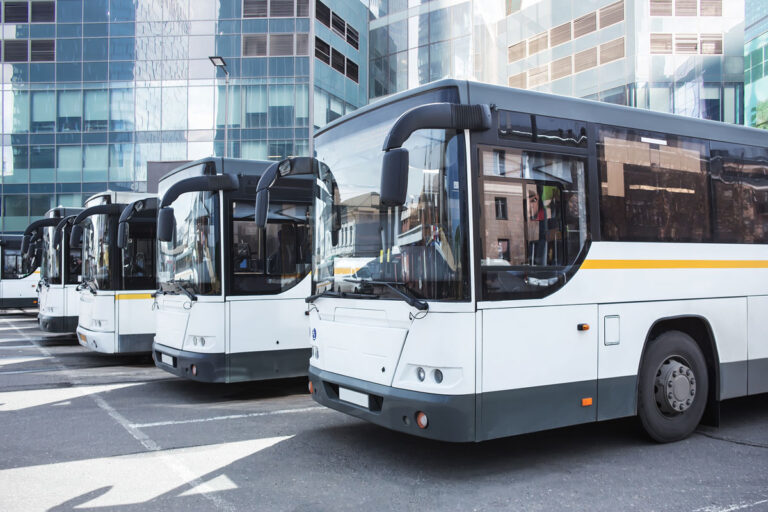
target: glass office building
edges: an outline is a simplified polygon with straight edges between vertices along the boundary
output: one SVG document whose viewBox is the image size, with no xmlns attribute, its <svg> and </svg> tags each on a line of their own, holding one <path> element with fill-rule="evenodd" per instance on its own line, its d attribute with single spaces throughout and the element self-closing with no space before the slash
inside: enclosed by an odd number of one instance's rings
<svg viewBox="0 0 768 512">
<path fill-rule="evenodd" d="M 507 83 L 511 86 L 587 98 L 659 111 L 743 124 L 743 83 L 744 0 L 586 0 L 575 2 L 568 0 L 509 0 L 507 4 L 506 32 L 507 36 Z"/>
<path fill-rule="evenodd" d="M 108 189 L 146 190 L 147 161 L 184 161 L 224 153 L 226 118 L 227 156 L 256 159 L 275 159 L 311 153 L 311 129 L 367 102 L 367 0 L 229 0 L 10 0 L 2 2 L 2 176 L 0 194 L 3 232 L 19 232 L 54 205 L 79 206 L 88 195 Z M 224 70 L 213 66 L 209 56 L 223 56 L 230 77 L 226 88 Z M 328 61 L 322 57 L 327 42 Z"/>
<path fill-rule="evenodd" d="M 499 49 L 504 44 L 499 26 L 504 18 L 504 3 L 500 0 L 370 0 L 369 46 L 369 97 L 372 99 L 408 89 L 442 78 L 469 79 L 492 83 L 506 83 L 500 78 L 505 70 Z"/>
<path fill-rule="evenodd" d="M 768 3 L 764 0 L 745 0 L 745 45 L 744 49 L 745 111 L 745 120 L 747 125 L 764 129 L 768 129 Z"/>
</svg>

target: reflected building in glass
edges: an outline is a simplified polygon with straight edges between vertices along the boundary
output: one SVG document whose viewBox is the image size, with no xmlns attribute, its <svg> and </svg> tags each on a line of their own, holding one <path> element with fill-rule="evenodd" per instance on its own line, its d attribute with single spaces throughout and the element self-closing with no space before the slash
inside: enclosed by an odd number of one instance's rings
<svg viewBox="0 0 768 512">
<path fill-rule="evenodd" d="M 745 120 L 747 125 L 764 129 L 768 129 L 768 3 L 764 0 L 745 0 L 745 45 L 744 49 L 745 111 Z"/>
<path fill-rule="evenodd" d="M 228 157 L 272 160 L 311 153 L 311 130 L 367 102 L 368 54 L 367 40 L 368 0 L 220 0 L 19 0 L 2 2 L 2 177 L 1 184 L 2 232 L 18 232 L 53 206 L 80 206 L 87 196 L 106 189 L 146 191 L 147 161 L 183 161 L 224 154 L 225 116 L 228 124 Z M 224 71 L 213 67 L 209 56 L 224 57 L 230 76 L 226 117 Z"/>
<path fill-rule="evenodd" d="M 743 124 L 743 102 L 744 0 L 587 0 L 576 2 L 568 0 L 506 0 L 506 81 L 510 86 L 590 99 L 683 115 Z"/>
<path fill-rule="evenodd" d="M 503 78 L 505 70 L 501 49 L 505 42 L 502 26 L 504 18 L 504 2 L 500 0 L 370 0 L 371 19 L 369 25 L 369 98 L 373 99 L 398 92 L 444 78 L 468 79 L 492 83 L 507 83 Z"/>
</svg>

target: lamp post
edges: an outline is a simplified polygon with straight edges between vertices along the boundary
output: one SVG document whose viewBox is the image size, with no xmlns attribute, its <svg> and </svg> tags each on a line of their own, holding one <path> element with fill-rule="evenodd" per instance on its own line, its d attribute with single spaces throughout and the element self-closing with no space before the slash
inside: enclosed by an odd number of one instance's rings
<svg viewBox="0 0 768 512">
<path fill-rule="evenodd" d="M 225 104 L 224 108 L 225 112 L 224 120 L 225 128 L 225 144 L 223 156 L 226 159 L 228 152 L 228 100 L 229 78 L 229 74 L 225 60 L 219 56 L 210 56 L 209 58 L 214 66 L 222 69 L 225 75 Z"/>
</svg>

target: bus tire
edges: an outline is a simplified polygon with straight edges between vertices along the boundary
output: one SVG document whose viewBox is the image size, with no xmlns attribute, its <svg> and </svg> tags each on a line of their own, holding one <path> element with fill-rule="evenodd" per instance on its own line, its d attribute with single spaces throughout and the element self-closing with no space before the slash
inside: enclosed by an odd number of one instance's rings
<svg viewBox="0 0 768 512">
<path fill-rule="evenodd" d="M 706 408 L 708 393 L 708 376 L 705 358 L 696 342 L 688 335 L 679 331 L 668 331 L 661 334 L 649 343 L 644 353 L 638 379 L 638 415 L 644 429 L 653 440 L 662 443 L 678 441 L 690 435 L 698 425 Z"/>
</svg>

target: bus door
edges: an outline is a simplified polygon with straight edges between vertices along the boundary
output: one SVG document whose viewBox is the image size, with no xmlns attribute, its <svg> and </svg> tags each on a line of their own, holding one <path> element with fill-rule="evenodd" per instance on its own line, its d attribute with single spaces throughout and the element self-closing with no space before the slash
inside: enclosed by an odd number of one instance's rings
<svg viewBox="0 0 768 512">
<path fill-rule="evenodd" d="M 557 154 L 513 148 L 481 147 L 479 151 L 479 177 L 478 198 L 481 202 L 479 259 L 481 288 L 478 308 L 482 323 L 482 387 L 479 437 L 498 437 L 596 420 L 597 338 L 597 304 L 581 304 L 577 297 L 570 296 L 567 284 L 574 276 L 574 268 L 587 242 L 586 190 L 585 186 L 586 158 L 577 155 Z"/>
</svg>

